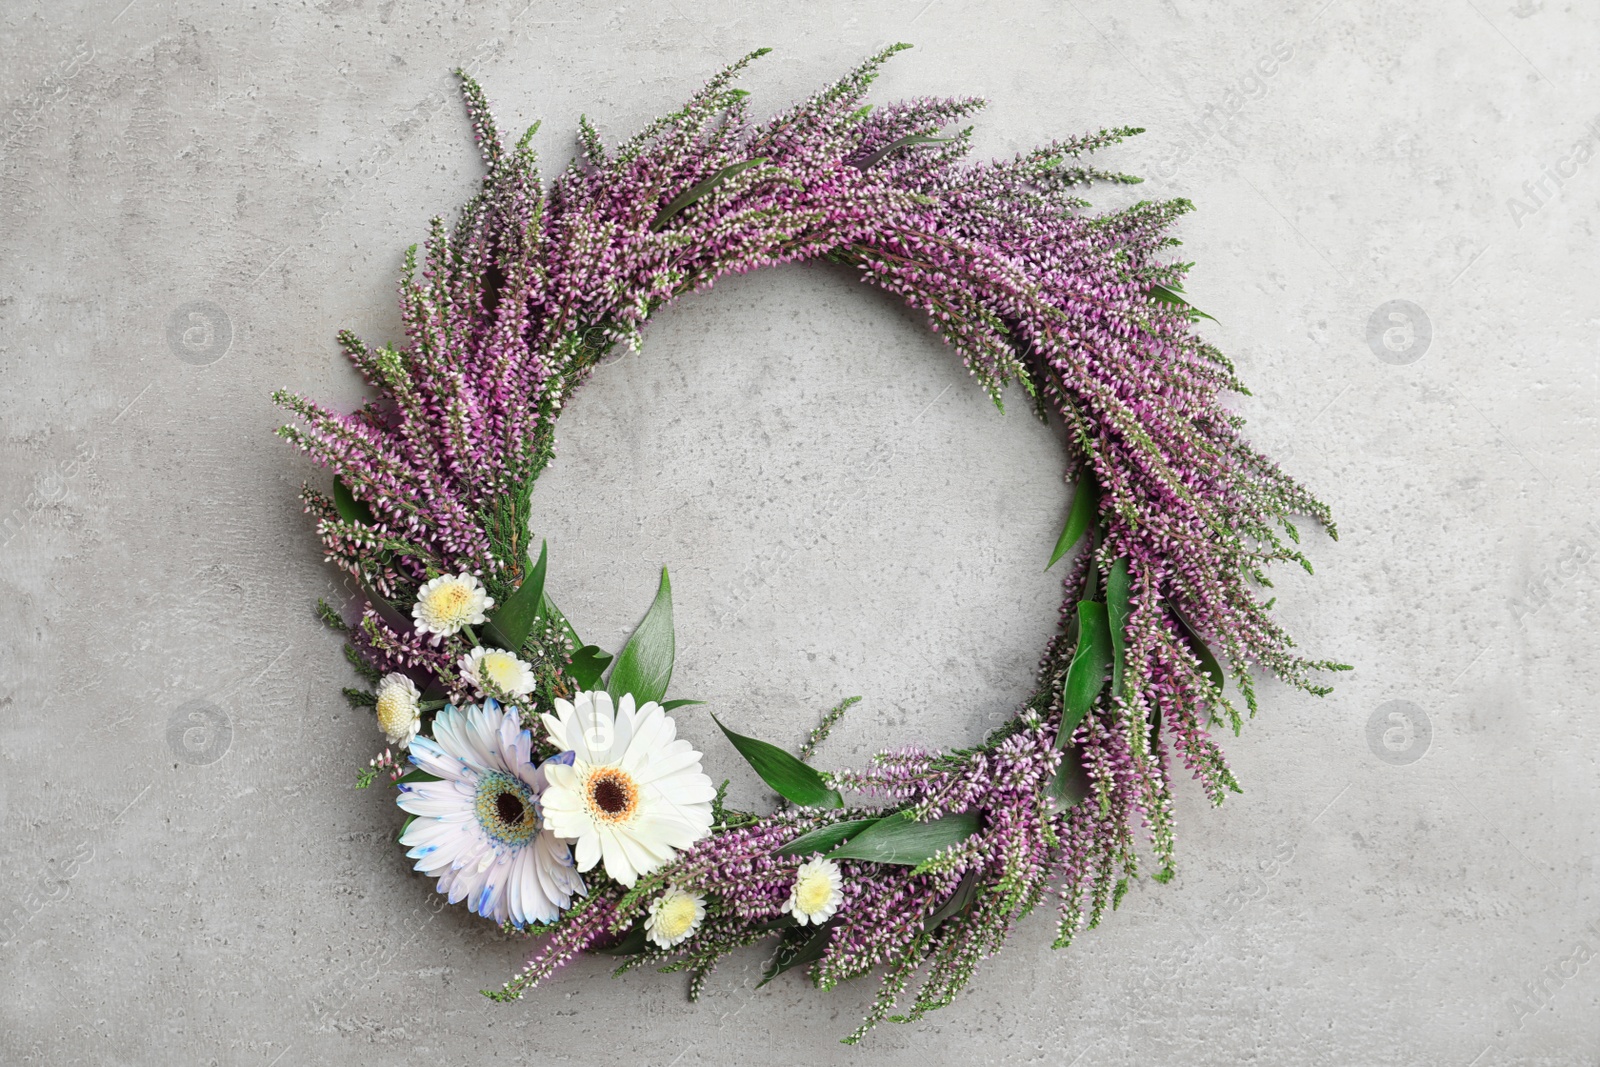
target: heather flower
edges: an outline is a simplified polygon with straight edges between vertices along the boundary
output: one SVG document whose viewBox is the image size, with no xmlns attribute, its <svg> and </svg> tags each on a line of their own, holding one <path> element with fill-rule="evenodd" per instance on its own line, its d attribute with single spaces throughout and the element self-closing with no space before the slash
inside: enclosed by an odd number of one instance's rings
<svg viewBox="0 0 1600 1067">
<path fill-rule="evenodd" d="M 672 886 L 651 902 L 645 924 L 646 933 L 651 942 L 663 949 L 673 948 L 694 934 L 703 923 L 706 913 L 703 894 L 695 893 Z"/>
<path fill-rule="evenodd" d="M 815 857 L 801 864 L 797 871 L 789 897 L 784 906 L 786 911 L 801 925 L 811 924 L 821 925 L 833 916 L 843 899 L 843 878 L 838 863 L 823 857 Z"/>
<path fill-rule="evenodd" d="M 379 681 L 375 694 L 375 709 L 378 724 L 390 744 L 406 749 L 421 727 L 420 692 L 407 675 L 396 673 L 387 674 Z"/>
<path fill-rule="evenodd" d="M 441 575 L 426 582 L 419 588 L 412 612 L 418 634 L 432 634 L 431 643 L 436 646 L 442 638 L 456 634 L 465 626 L 483 624 L 486 619 L 486 611 L 494 607 L 495 601 L 486 592 L 481 582 L 473 574 L 464 572 L 457 575 Z"/>
</svg>

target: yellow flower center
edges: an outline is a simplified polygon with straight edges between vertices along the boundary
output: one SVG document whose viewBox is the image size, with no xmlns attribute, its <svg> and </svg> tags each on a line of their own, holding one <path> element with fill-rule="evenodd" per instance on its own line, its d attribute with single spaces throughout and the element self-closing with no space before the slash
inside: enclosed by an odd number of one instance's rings
<svg viewBox="0 0 1600 1067">
<path fill-rule="evenodd" d="M 482 659 L 481 670 L 484 677 L 491 685 L 508 692 L 520 679 L 520 671 L 517 659 L 509 653 L 498 651 L 487 653 Z"/>
<path fill-rule="evenodd" d="M 591 816 L 602 823 L 617 824 L 628 822 L 638 810 L 639 790 L 632 777 L 617 767 L 598 768 L 589 775 L 584 788 L 585 797 Z"/>
<path fill-rule="evenodd" d="M 801 911 L 808 915 L 818 912 L 827 904 L 833 893 L 832 883 L 824 872 L 814 871 L 806 874 L 795 888 L 796 904 Z"/>
<path fill-rule="evenodd" d="M 391 737 L 406 732 L 415 717 L 415 708 L 408 693 L 398 686 L 386 690 L 378 698 L 376 704 L 376 714 L 380 728 Z"/>
<path fill-rule="evenodd" d="M 428 614 L 441 623 L 458 625 L 465 621 L 469 613 L 468 608 L 472 599 L 472 592 L 462 583 L 453 582 L 442 585 L 429 593 L 423 608 Z"/>
<path fill-rule="evenodd" d="M 657 928 L 667 940 L 676 940 L 687 934 L 693 926 L 696 918 L 696 901 L 687 894 L 679 893 L 668 896 L 662 903 L 655 917 Z"/>
</svg>

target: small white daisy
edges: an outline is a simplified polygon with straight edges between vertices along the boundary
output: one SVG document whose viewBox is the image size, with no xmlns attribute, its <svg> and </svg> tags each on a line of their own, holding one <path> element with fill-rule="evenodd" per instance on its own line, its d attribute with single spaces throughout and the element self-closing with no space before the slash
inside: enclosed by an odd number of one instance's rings
<svg viewBox="0 0 1600 1067">
<path fill-rule="evenodd" d="M 646 930 L 649 940 L 663 949 L 673 948 L 694 934 L 702 924 L 706 913 L 703 895 L 674 887 L 670 887 L 651 904 L 646 919 Z"/>
<path fill-rule="evenodd" d="M 800 865 L 792 890 L 785 907 L 800 925 L 821 925 L 834 915 L 843 898 L 842 888 L 843 880 L 839 866 L 834 861 L 820 857 L 815 857 Z"/>
<path fill-rule="evenodd" d="M 535 681 L 531 666 L 512 652 L 478 646 L 461 659 L 459 664 L 463 677 L 473 684 L 483 696 L 510 699 L 525 697 L 534 691 Z"/>
<path fill-rule="evenodd" d="M 419 731 L 421 722 L 419 690 L 408 677 L 400 673 L 391 673 L 381 678 L 376 690 L 376 720 L 390 743 L 406 749 Z"/>
<path fill-rule="evenodd" d="M 489 596 L 477 577 L 465 572 L 458 575 L 444 575 L 431 579 L 419 589 L 417 599 L 412 609 L 416 630 L 424 634 L 433 634 L 431 644 L 438 645 L 443 637 L 454 635 L 467 625 L 480 625 L 486 621 L 486 612 L 495 606 L 495 600 Z"/>
</svg>

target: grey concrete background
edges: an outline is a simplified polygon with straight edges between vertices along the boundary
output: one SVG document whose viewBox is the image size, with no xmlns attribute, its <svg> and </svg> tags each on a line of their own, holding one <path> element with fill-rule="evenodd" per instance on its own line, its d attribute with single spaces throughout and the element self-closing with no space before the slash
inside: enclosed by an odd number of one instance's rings
<svg viewBox="0 0 1600 1067">
<path fill-rule="evenodd" d="M 599 4 L 482 0 L 211 4 L 98 1 L 4 6 L 0 87 L 0 509 L 0 861 L 5 871 L 0 1058 L 6 1064 L 582 1063 L 1593 1064 L 1600 1055 L 1595 673 L 1597 376 L 1595 18 L 1582 4 L 1540 0 L 1133 3 Z M 1282 575 L 1281 610 L 1307 649 L 1357 665 L 1327 700 L 1264 686 L 1264 713 L 1227 747 L 1247 792 L 1214 811 L 1188 781 L 1178 787 L 1181 873 L 1171 886 L 1139 884 L 1106 926 L 1053 953 L 1050 914 L 1032 916 L 956 1005 L 913 1027 L 883 1026 L 854 1052 L 836 1044 L 871 1000 L 866 983 L 822 995 L 795 979 L 754 991 L 761 954 L 733 958 L 692 1006 L 677 976 L 608 977 L 587 961 L 514 1007 L 484 1001 L 525 952 L 458 908 L 443 910 L 391 841 L 400 817 L 383 791 L 350 789 L 376 735 L 336 694 L 349 675 L 310 603 L 342 593 L 295 502 L 307 465 L 274 438 L 273 386 L 353 404 L 361 389 L 332 346 L 336 328 L 393 339 L 399 252 L 471 193 L 480 171 L 448 71 L 463 63 L 480 76 L 507 127 L 540 117 L 551 170 L 569 156 L 580 110 L 620 139 L 751 46 L 778 46 L 745 81 L 767 113 L 901 38 L 919 46 L 890 64 L 877 95 L 980 93 L 991 99 L 978 144 L 995 155 L 1103 124 L 1150 128 L 1106 160 L 1150 178 L 1136 196 L 1190 196 L 1200 209 L 1182 225 L 1194 299 L 1256 393 L 1237 402 L 1255 435 L 1335 506 L 1344 540 L 1310 539 L 1319 576 Z M 764 737 L 793 742 L 842 695 L 866 699 L 818 758 L 845 765 L 891 742 L 968 742 L 1014 710 L 1053 618 L 1057 588 L 1039 569 L 1066 507 L 1060 442 L 1019 409 L 1000 417 L 913 317 L 831 269 L 808 265 L 730 281 L 653 322 L 644 351 L 605 367 L 565 417 L 560 457 L 536 496 L 558 598 L 589 637 L 614 646 L 649 601 L 656 567 L 673 566 L 682 652 L 677 686 Z M 681 727 L 750 803 L 760 792 L 702 715 L 685 711 Z"/>
</svg>

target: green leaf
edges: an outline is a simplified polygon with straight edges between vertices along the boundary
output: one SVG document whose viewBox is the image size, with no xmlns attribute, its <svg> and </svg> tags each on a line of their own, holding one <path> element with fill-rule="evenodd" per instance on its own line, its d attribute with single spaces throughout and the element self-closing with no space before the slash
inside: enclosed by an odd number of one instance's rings
<svg viewBox="0 0 1600 1067">
<path fill-rule="evenodd" d="M 638 704 L 662 700 L 670 682 L 675 656 L 675 640 L 673 626 L 671 589 L 667 569 L 663 567 L 657 593 L 651 606 L 618 656 L 608 680 L 607 691 L 617 700 L 630 692 Z"/>
<path fill-rule="evenodd" d="M 1051 798 L 1058 801 L 1062 810 L 1069 809 L 1088 796 L 1093 784 L 1081 763 L 1080 754 L 1076 748 L 1070 747 L 1063 752 L 1062 759 L 1047 791 Z"/>
<path fill-rule="evenodd" d="M 414 821 L 415 822 L 419 816 L 413 814 L 408 816 L 397 835 L 396 840 L 399 841 L 405 834 Z"/>
<path fill-rule="evenodd" d="M 613 660 L 611 655 L 595 645 L 586 645 L 573 652 L 567 672 L 579 690 L 591 690 L 597 687 L 606 667 Z"/>
<path fill-rule="evenodd" d="M 367 504 L 356 499 L 351 491 L 342 479 L 335 477 L 333 483 L 333 499 L 336 511 L 345 522 L 358 523 L 371 526 L 376 524 L 375 518 Z"/>
<path fill-rule="evenodd" d="M 977 813 L 949 814 L 927 822 L 912 821 L 903 812 L 880 820 L 828 855 L 832 859 L 852 859 L 880 863 L 918 866 L 942 850 L 963 840 L 977 832 L 980 824 Z"/>
<path fill-rule="evenodd" d="M 1049 570 L 1077 543 L 1092 524 L 1098 511 L 1099 489 L 1091 471 L 1086 468 L 1077 485 L 1065 525 L 1045 569 Z"/>
<path fill-rule="evenodd" d="M 1223 689 L 1225 682 L 1225 675 L 1219 663 L 1186 617 L 1174 607 L 1172 611 L 1200 663 L 1203 672 L 1207 674 L 1219 692 Z"/>
<path fill-rule="evenodd" d="M 502 604 L 497 607 L 484 626 L 484 637 L 507 650 L 517 652 L 521 650 L 537 620 L 544 602 L 544 590 L 547 568 L 547 543 L 542 543 L 538 559 L 514 593 Z"/>
<path fill-rule="evenodd" d="M 674 217 L 708 195 L 724 182 L 748 169 L 767 162 L 765 156 L 733 164 L 723 168 L 709 178 L 693 186 L 674 199 L 657 215 L 650 228 L 652 232 L 659 232 Z"/>
<path fill-rule="evenodd" d="M 1112 693 L 1114 697 L 1121 696 L 1125 663 L 1126 635 L 1127 621 L 1130 614 L 1131 581 L 1129 574 L 1129 561 L 1125 558 L 1118 558 L 1107 575 L 1107 609 L 1109 634 L 1112 644 L 1113 655 L 1112 672 Z"/>
<path fill-rule="evenodd" d="M 1204 318 L 1216 321 L 1213 317 L 1195 308 L 1185 299 L 1177 294 L 1181 290 L 1181 286 L 1168 287 L 1157 284 L 1152 284 L 1150 294 L 1158 302 L 1181 306 L 1188 309 L 1192 318 Z"/>
<path fill-rule="evenodd" d="M 872 153 L 854 165 L 859 169 L 864 171 L 876 165 L 892 153 L 901 148 L 922 144 L 946 144 L 955 142 L 957 138 L 943 138 L 927 135 L 907 135 Z"/>
<path fill-rule="evenodd" d="M 816 829 L 805 834 L 777 850 L 775 854 L 783 856 L 804 856 L 828 851 L 840 845 L 846 840 L 879 821 L 875 818 L 854 820 L 846 820 Z"/>
<path fill-rule="evenodd" d="M 828 947 L 831 924 L 814 930 L 803 927 L 796 927 L 784 933 L 774 957 L 763 967 L 762 978 L 755 988 L 760 988 L 785 971 L 817 961 L 822 957 Z"/>
<path fill-rule="evenodd" d="M 396 607 L 365 584 L 360 584 L 362 592 L 380 619 L 395 633 L 402 636 L 410 634 L 414 628 L 414 620 L 401 613 Z"/>
<path fill-rule="evenodd" d="M 1094 704 L 1105 684 L 1107 672 L 1112 663 L 1113 652 L 1105 604 L 1093 601 L 1079 601 L 1077 608 L 1079 643 L 1068 672 L 1063 691 L 1063 721 L 1056 740 L 1056 748 L 1062 748 L 1066 745 L 1072 733 Z"/>
<path fill-rule="evenodd" d="M 442 781 L 440 777 L 418 768 L 413 770 L 396 780 L 396 784 L 411 784 Z"/>
<path fill-rule="evenodd" d="M 978 884 L 978 870 L 970 870 L 960 881 L 949 899 L 931 914 L 924 924 L 924 929 L 931 932 L 947 920 L 966 910 L 975 898 Z"/>
<path fill-rule="evenodd" d="M 647 934 L 644 922 L 640 920 L 626 934 L 613 944 L 604 948 L 592 950 L 594 954 L 613 955 L 632 955 L 644 952 L 648 947 Z"/>
<path fill-rule="evenodd" d="M 738 734 L 728 729 L 713 715 L 713 719 L 728 739 L 752 766 L 767 785 L 792 802 L 803 806 L 825 808 L 839 808 L 843 806 L 841 794 L 827 786 L 818 772 L 786 751 L 768 743 Z"/>
<path fill-rule="evenodd" d="M 680 707 L 696 705 L 704 705 L 704 701 L 693 699 L 676 699 L 667 701 L 661 704 L 664 711 L 671 711 Z"/>
</svg>

